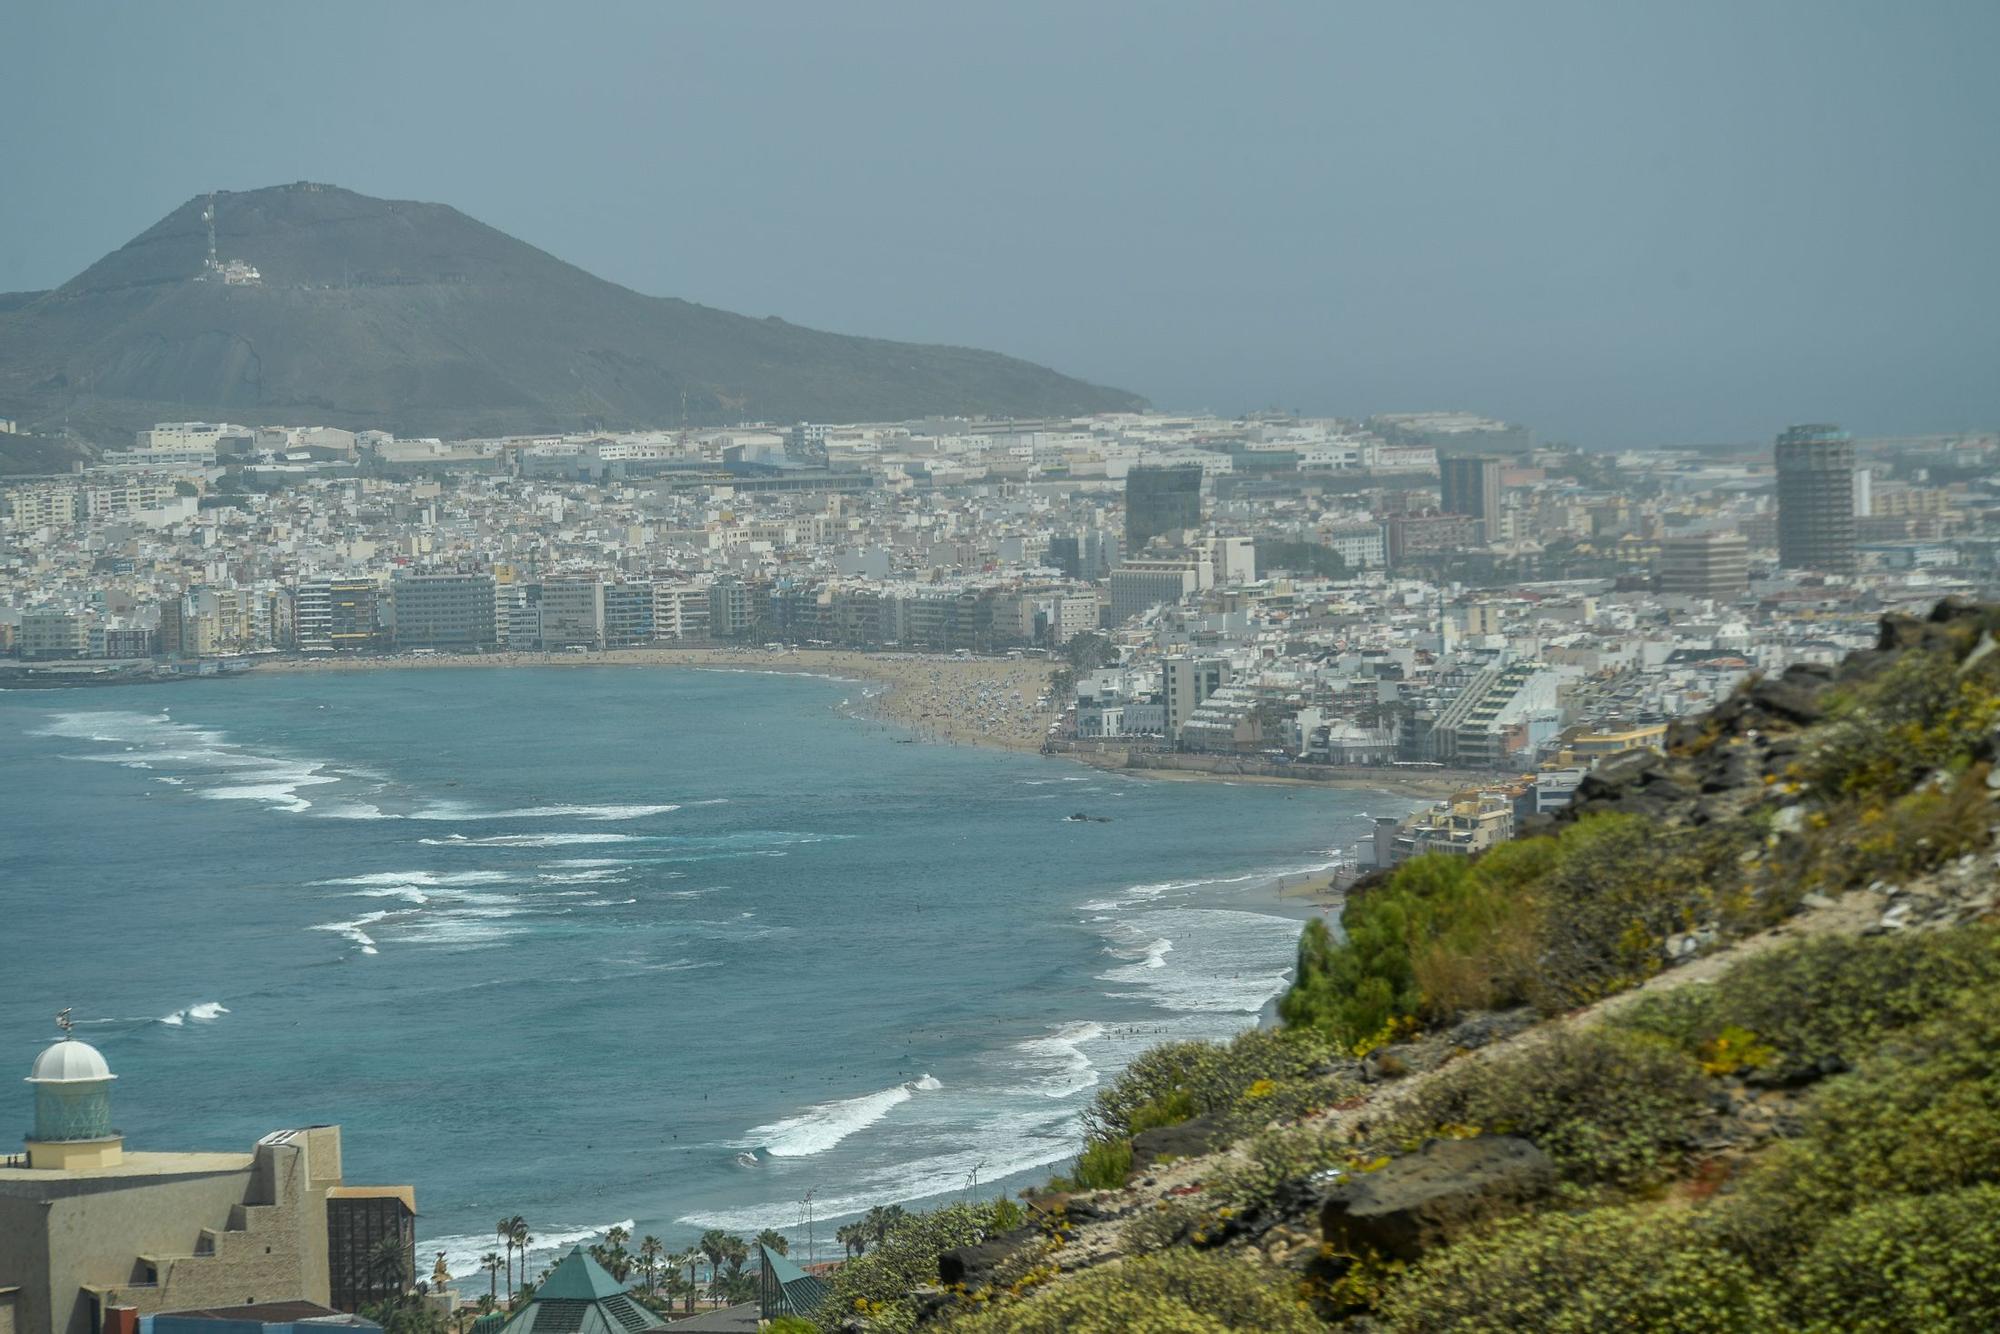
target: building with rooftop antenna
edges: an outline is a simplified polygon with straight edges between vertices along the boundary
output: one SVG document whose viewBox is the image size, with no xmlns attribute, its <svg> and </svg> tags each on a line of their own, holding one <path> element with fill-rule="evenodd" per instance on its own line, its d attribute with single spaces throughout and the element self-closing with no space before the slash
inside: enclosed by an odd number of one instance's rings
<svg viewBox="0 0 2000 1334">
<path fill-rule="evenodd" d="M 409 1186 L 357 1187 L 343 1183 L 340 1128 L 324 1125 L 272 1132 L 246 1153 L 154 1152 L 129 1149 L 111 1117 L 110 1090 L 117 1078 L 98 1049 L 71 1036 L 65 1032 L 36 1056 L 26 1080 L 33 1092 L 33 1125 L 23 1152 L 0 1157 L 0 1330 L 8 1334 L 99 1334 L 114 1308 L 126 1319 L 158 1313 L 296 1303 L 338 1307 L 336 1291 L 349 1300 L 381 1300 L 384 1277 L 373 1262 L 383 1237 L 393 1237 L 414 1256 L 414 1194 Z"/>
</svg>

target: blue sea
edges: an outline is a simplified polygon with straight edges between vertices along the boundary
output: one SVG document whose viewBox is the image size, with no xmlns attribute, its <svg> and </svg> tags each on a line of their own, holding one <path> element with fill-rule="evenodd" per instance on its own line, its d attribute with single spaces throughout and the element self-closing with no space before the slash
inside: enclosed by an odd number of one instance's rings
<svg viewBox="0 0 2000 1334">
<path fill-rule="evenodd" d="M 134 1148 L 244 1150 L 271 1129 L 340 1123 L 348 1181 L 415 1184 L 422 1250 L 444 1249 L 454 1273 L 472 1274 L 498 1217 L 524 1214 L 542 1248 L 619 1223 L 681 1245 L 708 1226 L 804 1234 L 808 1192 L 819 1253 L 840 1217 L 879 1204 L 931 1205 L 1042 1179 L 1076 1151 L 1079 1109 L 1137 1051 L 1168 1038 L 1226 1035 L 1255 1023 L 1289 969 L 1302 908 L 1277 902 L 1270 878 L 1324 866 L 1378 814 L 1410 807 L 1385 793 L 1143 780 L 1036 756 L 920 743 L 860 714 L 862 683 L 758 674 L 607 667 L 402 670 L 0 695 L 0 1097 L 27 1126 L 26 1068 L 65 1005 L 115 1069 L 114 1116 Z"/>
</svg>

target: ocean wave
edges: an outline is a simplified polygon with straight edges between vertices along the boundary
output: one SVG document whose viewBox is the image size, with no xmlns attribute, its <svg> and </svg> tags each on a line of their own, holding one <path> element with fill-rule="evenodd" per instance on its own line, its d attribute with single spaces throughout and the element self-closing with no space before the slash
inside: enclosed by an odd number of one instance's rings
<svg viewBox="0 0 2000 1334">
<path fill-rule="evenodd" d="M 362 953 L 372 955 L 378 953 L 376 942 L 366 929 L 390 917 L 392 910 L 379 910 L 345 921 L 316 924 L 309 929 L 327 932 L 341 936 L 359 947 Z"/>
<path fill-rule="evenodd" d="M 1155 935 L 1131 923 L 1120 922 L 1103 933 L 1108 940 L 1104 952 L 1146 968 L 1165 967 L 1165 955 L 1174 949 L 1171 940 L 1164 936 Z"/>
<path fill-rule="evenodd" d="M 921 1080 L 896 1085 L 876 1093 L 820 1104 L 792 1117 L 752 1128 L 745 1136 L 743 1147 L 759 1148 L 775 1158 L 806 1157 L 825 1152 L 852 1135 L 878 1122 L 920 1090 L 927 1091 L 943 1086 L 927 1073 Z"/>
<path fill-rule="evenodd" d="M 500 835 L 477 838 L 451 836 L 442 839 L 424 838 L 417 841 L 426 846 L 543 848 L 645 841 L 643 836 L 615 833 L 547 833 L 543 834 Z"/>
<path fill-rule="evenodd" d="M 1092 1060 L 1082 1049 L 1083 1045 L 1102 1037 L 1107 1030 L 1094 1020 L 1064 1024 L 1047 1036 L 1024 1040 L 1013 1045 L 1013 1066 L 1029 1073 L 1027 1089 L 1050 1098 L 1065 1098 L 1096 1084 L 1099 1077 Z"/>
<path fill-rule="evenodd" d="M 814 1201 L 818 1217 L 829 1221 L 860 1213 L 874 1206 L 908 1202 L 966 1191 L 975 1172 L 983 1185 L 1074 1157 L 1081 1141 L 1080 1129 L 1069 1109 L 1005 1114 L 985 1121 L 968 1137 L 971 1142 L 966 1148 L 909 1159 L 860 1175 L 845 1194 L 820 1196 Z M 795 1229 L 800 1209 L 795 1199 L 731 1208 L 696 1211 L 675 1220 L 684 1225 L 751 1233 L 764 1228 Z"/>
<path fill-rule="evenodd" d="M 342 782 L 341 774 L 326 771 L 331 762 L 252 752 L 229 740 L 225 732 L 172 721 L 164 712 L 156 715 L 123 710 L 56 712 L 36 735 L 81 739 L 124 748 L 118 754 L 67 756 L 63 758 L 112 763 L 135 769 L 178 769 L 185 772 L 160 779 L 181 786 L 189 776 L 199 775 L 213 780 L 213 785 L 198 790 L 205 799 L 260 802 L 276 810 L 302 814 L 314 805 L 299 792 L 303 788 Z"/>
<path fill-rule="evenodd" d="M 668 813 L 681 809 L 680 803 L 640 804 L 558 804 L 494 811 L 482 811 L 445 803 L 438 803 L 408 814 L 410 819 L 439 821 L 460 820 L 464 821 L 572 818 L 595 821 L 621 821 Z"/>
<path fill-rule="evenodd" d="M 186 1021 L 209 1022 L 231 1011 L 219 1002 L 209 1001 L 194 1004 L 161 1017 L 158 1022 L 164 1025 L 179 1027 L 184 1025 Z"/>
<path fill-rule="evenodd" d="M 1184 1013 L 1223 1015 L 1255 1014 L 1284 987 L 1301 925 L 1293 919 L 1227 909 L 1172 908 L 1148 911 L 1105 932 L 1111 949 L 1137 932 L 1154 937 L 1166 948 L 1147 948 L 1145 956 L 1098 974 L 1098 980 L 1138 990 L 1111 992 L 1116 996 L 1143 999 L 1162 1009 Z"/>
<path fill-rule="evenodd" d="M 428 1253 L 444 1252 L 446 1270 L 455 1278 L 476 1278 L 483 1282 L 486 1276 L 479 1263 L 487 1252 L 499 1249 L 495 1234 L 449 1235 L 425 1239 L 422 1246 Z M 633 1232 L 637 1221 L 629 1218 L 616 1223 L 580 1228 L 537 1228 L 534 1243 L 528 1252 L 529 1260 L 551 1256 L 575 1245 L 600 1239 L 614 1226 Z"/>
<path fill-rule="evenodd" d="M 620 874 L 620 868 L 615 866 L 582 869 L 560 873 L 542 873 L 537 876 L 538 882 L 546 884 L 556 884 L 627 883 L 627 878 Z"/>
<path fill-rule="evenodd" d="M 434 872 L 426 870 L 408 870 L 369 873 L 312 882 L 322 886 L 417 886 L 427 888 L 445 888 L 465 885 L 510 883 L 516 878 L 504 872 L 488 870 L 472 870 L 452 872 Z"/>
<path fill-rule="evenodd" d="M 1336 855 L 1328 859 L 1264 868 L 1232 875 L 1220 875 L 1128 885 L 1111 897 L 1100 897 L 1077 905 L 1080 911 L 1103 912 L 1155 902 L 1169 896 L 1185 895 L 1204 890 L 1258 884 L 1269 884 L 1294 877 L 1325 874 L 1342 864 Z"/>
</svg>

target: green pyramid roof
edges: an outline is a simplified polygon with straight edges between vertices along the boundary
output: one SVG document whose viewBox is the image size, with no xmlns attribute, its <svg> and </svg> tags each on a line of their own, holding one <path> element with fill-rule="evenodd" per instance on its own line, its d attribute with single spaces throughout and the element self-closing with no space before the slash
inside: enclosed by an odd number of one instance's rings
<svg viewBox="0 0 2000 1334">
<path fill-rule="evenodd" d="M 555 1267 L 533 1293 L 535 1300 L 573 1300 L 594 1301 L 624 1293 L 624 1287 L 613 1279 L 605 1269 L 589 1255 L 581 1244 L 577 1244 Z"/>
<path fill-rule="evenodd" d="M 759 1285 L 760 1316 L 767 1320 L 783 1313 L 811 1317 L 825 1304 L 831 1291 L 825 1281 L 806 1273 L 786 1257 L 759 1242 L 758 1248 L 763 1268 Z"/>
<path fill-rule="evenodd" d="M 554 1267 L 526 1304 L 510 1316 L 501 1334 L 641 1334 L 664 1327 L 664 1321 L 633 1299 L 579 1244 Z"/>
<path fill-rule="evenodd" d="M 784 1256 L 759 1242 L 762 1263 L 773 1275 L 780 1284 L 788 1284 L 807 1277 L 803 1270 Z"/>
</svg>

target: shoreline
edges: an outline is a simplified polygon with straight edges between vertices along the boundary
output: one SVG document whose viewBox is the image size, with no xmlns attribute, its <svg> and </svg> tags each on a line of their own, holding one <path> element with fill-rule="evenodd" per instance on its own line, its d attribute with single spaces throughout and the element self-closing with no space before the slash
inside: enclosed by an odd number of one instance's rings
<svg viewBox="0 0 2000 1334">
<path fill-rule="evenodd" d="M 1340 791 L 1371 790 L 1397 797 L 1439 799 L 1459 790 L 1478 776 L 1368 769 L 1339 771 L 1312 777 L 1233 772 L 1222 768 L 1129 766 L 1123 750 L 1044 749 L 1050 726 L 1062 716 L 1054 708 L 1037 708 L 1055 664 L 1050 660 L 808 648 L 688 647 L 611 649 L 589 653 L 517 652 L 352 658 L 272 658 L 256 661 L 247 674 L 301 674 L 464 668 L 557 667 L 638 667 L 797 675 L 864 682 L 885 688 L 865 695 L 854 710 L 856 716 L 908 731 L 908 740 L 933 744 L 972 745 L 1074 762 L 1096 770 L 1144 780 L 1271 785 Z"/>
<path fill-rule="evenodd" d="M 618 649 L 587 653 L 514 652 L 334 659 L 272 659 L 258 662 L 251 674 L 299 674 L 461 668 L 556 667 L 642 667 L 795 675 L 869 683 L 886 688 L 868 693 L 855 706 L 857 715 L 909 731 L 911 739 L 937 744 L 976 745 L 1022 753 L 1038 753 L 1058 713 L 1034 705 L 1045 694 L 1052 666 L 1047 660 L 1023 658 L 964 658 L 948 655 L 789 648 L 782 650 L 719 648 Z"/>
</svg>

